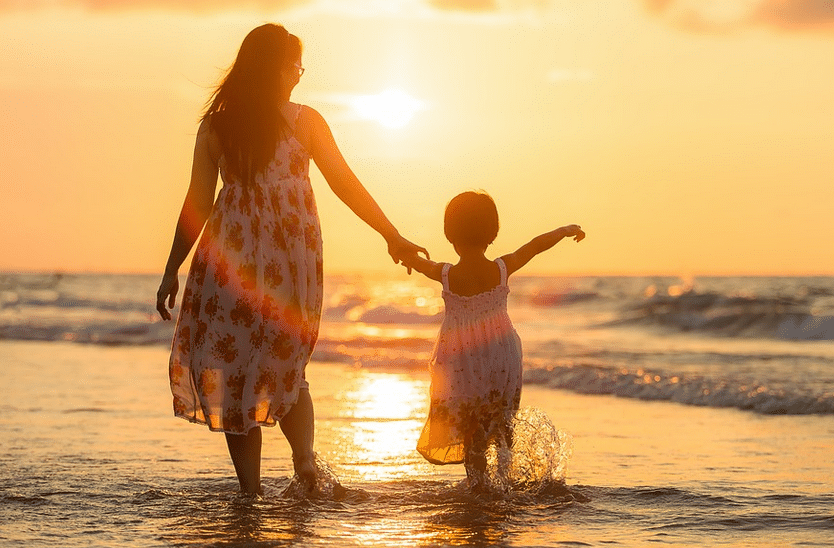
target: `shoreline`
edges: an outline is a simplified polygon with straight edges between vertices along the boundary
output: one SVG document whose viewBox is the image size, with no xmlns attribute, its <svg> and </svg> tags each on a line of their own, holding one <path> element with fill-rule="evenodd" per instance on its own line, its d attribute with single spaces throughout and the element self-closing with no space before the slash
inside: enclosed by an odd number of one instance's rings
<svg viewBox="0 0 834 548">
<path fill-rule="evenodd" d="M 599 486 L 674 485 L 690 487 L 712 482 L 751 482 L 780 493 L 785 482 L 817 492 L 831 491 L 834 466 L 829 454 L 834 448 L 834 432 L 828 415 L 765 415 L 729 408 L 715 408 L 601 395 L 581 394 L 524 383 L 521 406 L 542 409 L 555 426 L 573 436 L 573 455 L 568 464 L 567 483 Z M 154 435 L 188 444 L 200 457 L 219 460 L 216 469 L 235 479 L 222 440 L 206 428 L 173 417 L 167 378 L 168 349 L 157 347 L 113 347 L 54 342 L 0 341 L 0 356 L 6 364 L 6 377 L 14 380 L 4 402 L 0 428 L 9 438 L 10 448 L 21 433 L 14 426 L 22 418 L 48 442 L 55 439 L 55 429 L 67 432 L 64 450 L 74 448 L 80 453 L 111 450 L 125 440 L 140 443 L 143 448 L 157 446 Z M 429 374 L 425 369 L 363 368 L 338 363 L 313 361 L 306 369 L 316 413 L 316 449 L 339 475 L 343 466 L 345 478 L 370 478 L 364 463 L 373 462 L 379 477 L 394 479 L 400 470 L 426 477 L 463 477 L 463 466 L 433 466 L 422 460 L 415 447 L 428 407 Z M 279 429 L 264 434 L 264 469 L 292 470 L 289 448 Z M 41 364 L 55 362 L 51 375 L 43 377 Z M 79 444 L 89 436 L 95 443 L 88 447 Z M 50 453 L 61 452 L 59 447 L 48 447 Z M 136 420 L 147 426 L 137 431 Z"/>
</svg>

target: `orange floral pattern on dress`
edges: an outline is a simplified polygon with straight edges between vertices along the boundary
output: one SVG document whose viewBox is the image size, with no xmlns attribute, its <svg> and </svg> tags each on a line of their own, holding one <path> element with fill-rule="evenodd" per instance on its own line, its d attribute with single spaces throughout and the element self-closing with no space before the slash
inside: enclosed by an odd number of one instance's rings
<svg viewBox="0 0 834 548">
<path fill-rule="evenodd" d="M 243 226 L 239 223 L 234 223 L 231 229 L 227 238 L 227 242 L 230 249 L 239 252 L 244 248 Z"/>
<path fill-rule="evenodd" d="M 178 346 L 177 348 L 180 353 L 186 353 L 189 351 L 191 342 L 190 333 L 190 326 L 187 325 L 182 327 L 179 331 L 179 335 L 176 340 Z"/>
<path fill-rule="evenodd" d="M 236 375 L 231 375 L 227 380 L 226 385 L 229 389 L 229 393 L 235 401 L 242 400 L 246 378 L 244 374 L 240 374 Z"/>
<path fill-rule="evenodd" d="M 287 371 L 283 378 L 284 391 L 291 392 L 296 383 L 298 372 L 289 370 L 291 371 Z"/>
<path fill-rule="evenodd" d="M 244 422 L 242 410 L 236 406 L 231 406 L 224 410 L 224 422 L 229 429 L 234 430 L 239 430 L 243 429 Z"/>
<path fill-rule="evenodd" d="M 290 206 L 294 209 L 298 209 L 299 202 L 297 193 L 290 193 L 287 198 L 287 201 Z"/>
<path fill-rule="evenodd" d="M 256 264 L 252 263 L 248 263 L 246 264 L 241 264 L 237 270 L 237 275 L 242 292 L 247 293 L 255 289 L 257 282 L 258 268 Z"/>
<path fill-rule="evenodd" d="M 183 367 L 177 364 L 173 364 L 169 366 L 169 374 L 171 379 L 176 382 L 182 382 L 184 373 L 185 371 Z"/>
<path fill-rule="evenodd" d="M 215 294 L 207 300 L 204 310 L 205 314 L 209 319 L 213 320 L 217 315 L 219 308 L 219 296 Z"/>
<path fill-rule="evenodd" d="M 263 324 L 260 324 L 257 329 L 252 331 L 250 335 L 250 346 L 254 349 L 260 349 L 263 345 L 265 338 L 265 332 Z"/>
<path fill-rule="evenodd" d="M 248 302 L 243 298 L 239 298 L 235 304 L 235 308 L 230 313 L 230 318 L 233 324 L 244 326 L 248 328 L 252 326 L 255 321 L 255 313 Z"/>
<path fill-rule="evenodd" d="M 225 258 L 226 257 L 221 257 L 219 261 L 215 270 L 215 274 L 214 279 L 217 286 L 221 288 L 225 286 L 229 281 L 229 267 L 228 263 Z"/>
<path fill-rule="evenodd" d="M 197 331 L 193 341 L 193 344 L 198 347 L 202 347 L 205 343 L 205 339 L 208 328 L 208 323 L 201 320 L 197 320 Z"/>
<path fill-rule="evenodd" d="M 273 262 L 269 262 L 264 269 L 264 282 L 271 288 L 280 287 L 283 282 L 283 278 L 281 271 L 280 264 Z M 310 245 L 309 241 L 307 245 Z"/>
<path fill-rule="evenodd" d="M 299 176 L 307 170 L 308 162 L 307 158 L 298 153 L 290 154 L 290 173 L 295 176 Z"/>
<path fill-rule="evenodd" d="M 210 395 L 216 391 L 217 387 L 214 370 L 208 369 L 204 369 L 200 375 L 198 385 L 200 393 L 204 395 Z"/>
<path fill-rule="evenodd" d="M 300 219 L 298 215 L 292 213 L 283 218 L 283 229 L 286 234 L 291 238 L 298 238 L 301 233 Z"/>
<path fill-rule="evenodd" d="M 181 397 L 175 395 L 173 399 L 173 405 L 174 411 L 176 415 L 182 415 L 188 412 L 188 406 Z"/>
<path fill-rule="evenodd" d="M 281 360 L 289 359 L 293 352 L 294 347 L 293 342 L 290 336 L 287 332 L 282 331 L 272 340 L 271 355 Z"/>
<path fill-rule="evenodd" d="M 254 387 L 254 392 L 259 393 L 266 392 L 271 393 L 277 391 L 277 375 L 275 371 L 268 369 L 261 369 Z"/>
<path fill-rule="evenodd" d="M 235 345 L 235 336 L 229 334 L 215 342 L 212 353 L 217 359 L 224 361 L 227 363 L 232 363 L 237 358 L 238 350 Z"/>
</svg>

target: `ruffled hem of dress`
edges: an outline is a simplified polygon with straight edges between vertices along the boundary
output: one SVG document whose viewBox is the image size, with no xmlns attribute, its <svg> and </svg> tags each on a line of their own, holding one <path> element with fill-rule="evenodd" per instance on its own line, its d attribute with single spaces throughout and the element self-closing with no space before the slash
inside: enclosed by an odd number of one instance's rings
<svg viewBox="0 0 834 548">
<path fill-rule="evenodd" d="M 264 426 L 267 427 L 275 427 L 278 423 L 278 421 L 269 422 L 259 421 L 250 426 L 246 431 L 234 431 L 213 427 L 206 421 L 189 415 L 175 413 L 174 416 L 187 421 L 191 423 L 206 426 L 210 431 L 214 432 L 241 435 L 246 435 L 252 428 Z"/>
<path fill-rule="evenodd" d="M 425 452 L 419 448 L 417 450 L 425 460 L 432 464 L 437 465 L 462 464 L 465 462 L 464 459 L 454 460 L 439 460 L 431 457 Z"/>
</svg>

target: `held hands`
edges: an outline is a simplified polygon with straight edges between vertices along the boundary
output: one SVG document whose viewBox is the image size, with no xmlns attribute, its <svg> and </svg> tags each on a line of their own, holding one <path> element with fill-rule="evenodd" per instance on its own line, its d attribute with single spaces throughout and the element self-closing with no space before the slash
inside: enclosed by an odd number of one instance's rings
<svg viewBox="0 0 834 548">
<path fill-rule="evenodd" d="M 424 248 L 417 245 L 398 235 L 388 241 L 388 251 L 393 261 L 397 264 L 401 263 L 406 267 L 408 274 L 411 274 L 412 267 L 407 264 L 407 261 L 421 253 L 428 259 L 429 255 L 428 251 Z"/>
<path fill-rule="evenodd" d="M 564 233 L 565 237 L 573 237 L 577 243 L 585 238 L 585 234 L 579 225 L 566 225 L 560 229 Z"/>
<path fill-rule="evenodd" d="M 163 277 L 157 292 L 157 298 L 156 309 L 163 320 L 170 320 L 172 317 L 168 309 L 174 307 L 179 284 L 177 273 L 171 274 L 166 273 Z M 166 298 L 168 302 L 166 308 Z"/>
<path fill-rule="evenodd" d="M 417 258 L 418 260 L 420 255 L 414 254 L 410 255 L 403 257 L 403 258 L 400 264 L 407 269 L 408 274 L 410 274 L 412 269 L 416 269 Z M 428 259 L 428 255 L 426 254 L 426 255 Z"/>
</svg>

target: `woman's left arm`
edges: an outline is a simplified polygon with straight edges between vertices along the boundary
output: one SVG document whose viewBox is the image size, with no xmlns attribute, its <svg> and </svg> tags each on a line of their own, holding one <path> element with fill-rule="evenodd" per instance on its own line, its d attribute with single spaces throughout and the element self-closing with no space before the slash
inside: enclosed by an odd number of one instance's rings
<svg viewBox="0 0 834 548">
<path fill-rule="evenodd" d="M 167 264 L 157 294 L 157 310 L 164 321 L 172 318 L 168 309 L 174 307 L 179 286 L 178 279 L 178 271 L 199 236 L 212 209 L 218 174 L 218 165 L 221 147 L 216 133 L 211 130 L 209 120 L 203 120 L 197 134 L 194 151 L 190 184 L 181 210 Z"/>
<path fill-rule="evenodd" d="M 328 125 L 322 116 L 312 108 L 304 107 L 302 123 L 308 126 L 310 133 L 310 153 L 317 166 L 336 195 L 361 219 L 386 239 L 389 253 L 395 263 L 399 263 L 404 259 L 422 253 L 428 258 L 428 252 L 423 248 L 403 238 L 382 211 L 377 203 L 348 166 L 339 149 Z"/>
</svg>

